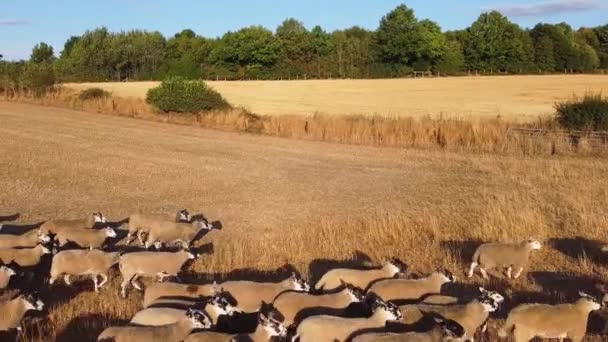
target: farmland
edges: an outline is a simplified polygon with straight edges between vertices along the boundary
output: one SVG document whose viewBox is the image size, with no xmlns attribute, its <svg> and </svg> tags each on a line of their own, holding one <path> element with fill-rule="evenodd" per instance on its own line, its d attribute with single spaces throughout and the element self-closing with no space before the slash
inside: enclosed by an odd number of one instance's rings
<svg viewBox="0 0 608 342">
<path fill-rule="evenodd" d="M 599 75 L 507 76 L 374 80 L 324 80 L 294 81 L 214 81 L 208 82 L 232 103 L 258 114 L 269 115 L 310 115 L 316 113 L 338 115 L 376 115 L 396 117 L 418 117 L 423 116 L 440 117 L 501 117 L 513 120 L 529 120 L 552 113 L 554 102 L 590 91 L 608 93 L 608 77 Z M 143 98 L 149 88 L 155 86 L 157 82 L 121 82 L 117 83 L 91 83 L 67 84 L 70 88 L 80 89 L 99 87 L 110 90 L 115 96 Z"/>
<path fill-rule="evenodd" d="M 223 230 L 211 232 L 201 242 L 206 254 L 189 268 L 184 280 L 210 281 L 230 278 L 273 279 L 282 276 L 275 271 L 287 262 L 312 279 L 333 263 L 378 262 L 395 255 L 408 263 L 414 274 L 425 274 L 441 266 L 457 274 L 461 285 L 447 290 L 454 294 L 472 293 L 478 284 L 500 291 L 507 296 L 507 308 L 497 314 L 500 320 L 508 309 L 521 301 L 557 302 L 575 299 L 578 289 L 597 293 L 608 275 L 606 259 L 595 252 L 600 241 L 607 241 L 608 165 L 604 159 L 572 156 L 509 156 L 433 150 L 382 148 L 322 143 L 225 132 L 54 108 L 0 102 L 0 153 L 4 156 L 0 173 L 0 215 L 22 214 L 15 226 L 59 217 L 74 218 L 99 209 L 116 222 L 135 212 L 169 213 L 183 207 L 222 222 Z M 95 295 L 90 282 L 80 282 L 72 290 L 60 284 L 42 293 L 49 307 L 48 317 L 27 324 L 21 340 L 91 341 L 108 324 L 124 323 L 140 307 L 141 295 L 132 291 L 127 301 L 119 298 L 119 275 L 112 274 L 109 286 Z M 545 248 L 533 256 L 529 272 L 517 281 L 466 279 L 463 275 L 472 247 L 481 241 L 519 239 L 533 236 L 545 242 Z M 447 80 L 410 80 L 401 82 L 452 82 Z M 497 322 L 493 319 L 489 333 L 493 341 Z M 602 327 L 591 323 L 591 334 L 597 334 Z M 590 83 L 579 77 L 581 91 Z M 559 82 L 547 82 L 546 87 L 559 87 Z M 543 87 L 547 102 L 553 101 Z"/>
</svg>

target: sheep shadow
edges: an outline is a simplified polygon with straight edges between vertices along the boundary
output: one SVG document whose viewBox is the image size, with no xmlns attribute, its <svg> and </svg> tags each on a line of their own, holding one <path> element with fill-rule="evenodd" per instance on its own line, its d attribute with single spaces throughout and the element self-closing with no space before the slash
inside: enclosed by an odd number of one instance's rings
<svg viewBox="0 0 608 342">
<path fill-rule="evenodd" d="M 608 265 L 608 252 L 603 252 L 602 247 L 607 244 L 600 241 L 587 239 L 579 236 L 574 238 L 560 238 L 550 239 L 548 242 L 553 248 L 565 255 L 573 259 L 589 258 L 594 263 L 605 266 Z"/>
<path fill-rule="evenodd" d="M 105 315 L 97 314 L 88 314 L 79 316 L 71 320 L 63 330 L 57 334 L 56 339 L 57 342 L 69 342 L 73 341 L 86 342 L 90 341 L 92 342 L 96 341 L 99 334 L 106 328 L 110 326 L 119 326 L 126 325 L 128 321 Z"/>
<path fill-rule="evenodd" d="M 260 282 L 278 282 L 286 279 L 293 273 L 299 274 L 296 268 L 289 264 L 287 264 L 274 270 L 266 271 L 262 271 L 257 269 L 251 268 L 236 269 L 228 273 L 207 273 L 185 272 L 180 275 L 183 283 L 200 284 L 206 284 L 214 282 L 214 281 L 220 283 L 226 281 L 242 280 Z"/>
<path fill-rule="evenodd" d="M 2 229 L 0 230 L 0 234 L 20 235 L 39 228 L 45 222 L 39 222 L 39 223 L 23 225 L 19 225 L 5 224 L 2 225 Z"/>
<path fill-rule="evenodd" d="M 448 240 L 440 242 L 440 247 L 450 253 L 454 256 L 456 260 L 460 260 L 466 263 L 471 261 L 476 249 L 482 244 L 484 243 L 484 241 L 478 240 L 456 241 L 458 240 Z"/>
<path fill-rule="evenodd" d="M 21 213 L 14 213 L 16 214 L 2 216 L 1 214 L 0 217 L 0 222 L 15 221 L 19 219 L 21 215 L 19 214 Z"/>
<path fill-rule="evenodd" d="M 323 259 L 314 259 L 309 265 L 309 279 L 312 285 L 316 284 L 321 277 L 327 272 L 336 268 L 348 268 L 364 270 L 378 268 L 373 265 L 370 257 L 366 254 L 360 251 L 355 251 L 350 259 L 343 260 Z"/>
</svg>

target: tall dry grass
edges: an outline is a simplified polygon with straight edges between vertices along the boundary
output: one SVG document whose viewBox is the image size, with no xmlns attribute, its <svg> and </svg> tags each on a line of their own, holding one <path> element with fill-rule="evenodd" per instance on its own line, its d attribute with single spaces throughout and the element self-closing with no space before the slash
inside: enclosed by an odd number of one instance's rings
<svg viewBox="0 0 608 342">
<path fill-rule="evenodd" d="M 324 115 L 303 116 L 299 115 L 266 116 L 253 114 L 241 109 L 192 115 L 173 113 L 166 114 L 157 112 L 142 99 L 136 98 L 123 98 L 114 96 L 82 101 L 73 89 L 60 87 L 42 97 L 36 97 L 25 92 L 11 97 L 5 96 L 5 100 L 22 102 L 80 110 L 97 113 L 132 117 L 141 119 L 230 131 L 235 131 L 298 139 L 348 144 L 395 147 L 429 148 L 459 151 L 487 152 L 496 153 L 515 153 L 527 155 L 548 154 L 595 154 L 607 152 L 608 148 L 590 144 L 583 138 L 577 146 L 573 146 L 567 139 L 556 137 L 551 139 L 507 134 L 510 127 L 550 128 L 556 125 L 550 118 L 539 117 L 537 121 L 523 124 L 498 118 L 442 118 L 420 117 L 416 118 Z"/>
</svg>

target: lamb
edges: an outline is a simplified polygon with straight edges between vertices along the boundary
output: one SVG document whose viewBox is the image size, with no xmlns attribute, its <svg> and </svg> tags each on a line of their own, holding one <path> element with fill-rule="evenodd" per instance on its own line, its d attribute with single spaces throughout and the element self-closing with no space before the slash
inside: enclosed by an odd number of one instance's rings
<svg viewBox="0 0 608 342">
<path fill-rule="evenodd" d="M 153 284 L 147 287 L 144 295 L 143 304 L 143 308 L 150 306 L 156 299 L 164 297 L 176 297 L 195 298 L 212 296 L 216 291 L 218 286 L 215 283 L 202 285 L 187 284 L 183 284 L 171 282 L 166 282 L 160 283 Z"/>
<path fill-rule="evenodd" d="M 128 231 L 127 244 L 130 244 L 135 239 L 135 235 L 137 232 L 141 245 L 145 244 L 144 243 L 141 233 L 148 233 L 149 227 L 159 222 L 191 222 L 191 217 L 189 213 L 186 209 L 183 209 L 178 211 L 175 218 L 173 219 L 166 215 L 155 215 L 133 214 L 129 216 L 128 223 Z"/>
<path fill-rule="evenodd" d="M 582 292 L 579 292 L 580 297 L 576 302 L 569 304 L 550 305 L 544 304 L 523 304 L 516 307 L 510 311 L 506 323 L 498 332 L 499 336 L 504 338 L 509 335 L 513 334 L 515 342 L 528 341 L 534 337 L 549 338 L 569 338 L 574 342 L 582 341 L 586 332 L 588 317 L 591 311 L 599 310 L 601 307 L 600 303 L 593 297 Z"/>
<path fill-rule="evenodd" d="M 105 252 L 98 250 L 68 250 L 60 252 L 53 257 L 50 273 L 50 282 L 51 286 L 56 281 L 59 276 L 64 275 L 64 281 L 67 285 L 71 285 L 70 278 L 71 275 L 78 276 L 90 276 L 94 283 L 95 292 L 98 292 L 106 283 L 108 279 L 107 273 L 111 267 L 119 262 L 120 258 L 120 253 L 116 252 Z M 98 277 L 102 277 L 102 281 L 98 284 Z"/>
<path fill-rule="evenodd" d="M 15 271 L 8 267 L 4 266 L 0 266 L 0 289 L 4 289 L 8 286 L 10 279 L 13 275 L 16 275 Z"/>
<path fill-rule="evenodd" d="M 368 293 L 372 293 L 387 301 L 410 300 L 419 300 L 424 296 L 430 294 L 439 294 L 443 285 L 454 281 L 454 277 L 449 272 L 445 271 L 446 272 L 436 272 L 425 278 L 419 279 L 392 279 L 382 280 L 375 283 L 368 289 Z"/>
<path fill-rule="evenodd" d="M 12 262 L 16 263 L 19 267 L 27 267 L 39 265 L 42 255 L 51 254 L 51 251 L 47 248 L 41 245 L 39 245 L 33 248 L 17 249 L 0 249 L 0 263 L 7 265 Z"/>
<path fill-rule="evenodd" d="M 40 231 L 46 234 L 56 234 L 60 231 L 67 229 L 80 228 L 93 228 L 99 223 L 107 223 L 105 216 L 100 212 L 89 214 L 85 219 L 56 220 L 51 220 L 44 223 L 40 226 Z"/>
<path fill-rule="evenodd" d="M 264 342 L 274 340 L 275 337 L 284 337 L 288 331 L 279 319 L 276 317 L 281 315 L 277 310 L 262 302 L 262 306 L 258 314 L 258 325 L 254 333 L 248 334 L 243 334 L 235 335 L 208 331 L 204 332 L 199 332 L 192 334 L 186 338 L 185 342 L 228 342 L 237 341 Z"/>
<path fill-rule="evenodd" d="M 62 230 L 57 233 L 55 237 L 61 247 L 65 246 L 67 243 L 72 242 L 79 246 L 79 247 L 92 249 L 97 248 L 101 248 L 104 244 L 107 238 L 113 238 L 117 236 L 116 232 L 111 228 L 107 227 L 107 228 L 97 230 L 93 229 L 77 228 L 66 230 Z"/>
<path fill-rule="evenodd" d="M 46 234 L 41 232 L 38 230 L 32 230 L 20 235 L 12 235 L 6 234 L 0 235 L 0 249 L 12 248 L 21 247 L 34 247 L 40 243 L 46 243 L 50 241 L 50 237 Z"/>
<path fill-rule="evenodd" d="M 383 328 L 387 321 L 400 320 L 402 316 L 398 308 L 393 304 L 384 302 L 379 298 L 371 296 L 373 313 L 370 317 L 364 318 L 346 318 L 326 315 L 312 316 L 305 319 L 298 325 L 296 335 L 292 341 L 294 341 L 299 338 L 300 342 L 317 341 L 347 341 L 350 336 L 354 333 L 366 329 Z"/>
<path fill-rule="evenodd" d="M 315 285 L 315 289 L 329 291 L 337 289 L 342 286 L 341 281 L 362 289 L 367 289 L 372 282 L 381 279 L 392 278 L 401 273 L 405 273 L 408 266 L 397 259 L 393 259 L 385 264 L 382 268 L 378 269 L 364 270 L 341 268 L 333 269 L 325 273 Z"/>
<path fill-rule="evenodd" d="M 16 329 L 21 330 L 20 327 L 21 322 L 26 313 L 31 310 L 41 311 L 44 307 L 44 303 L 40 300 L 36 300 L 31 296 L 26 296 L 21 295 L 0 304 L 0 331 L 8 331 L 12 329 Z"/>
<path fill-rule="evenodd" d="M 182 248 L 189 248 L 192 242 L 202 230 L 209 230 L 213 228 L 200 219 L 191 223 L 185 223 L 165 221 L 158 221 L 148 227 L 148 235 L 144 244 L 146 248 L 151 245 L 154 245 L 158 250 L 163 243 L 180 243 Z"/>
<path fill-rule="evenodd" d="M 147 308 L 136 313 L 131 320 L 132 324 L 151 326 L 157 326 L 175 323 L 185 315 L 186 309 L 171 307 L 156 307 L 156 304 L 155 307 Z M 208 314 L 213 325 L 217 324 L 218 318 L 223 315 L 231 316 L 235 313 L 240 312 L 237 308 L 231 305 L 226 298 L 224 293 L 217 293 L 206 301 L 203 310 Z M 199 303 L 190 300 L 189 306 L 193 306 Z"/>
<path fill-rule="evenodd" d="M 304 292 L 289 291 L 279 294 L 273 302 L 274 307 L 283 314 L 284 318 L 283 324 L 288 327 L 297 322 L 296 319 L 306 308 L 343 309 L 347 308 L 350 304 L 364 301 L 365 297 L 363 291 L 354 287 L 349 284 L 343 284 L 343 288 L 341 291 L 329 294 L 315 295 Z"/>
<path fill-rule="evenodd" d="M 486 290 L 480 287 L 481 296 L 466 304 L 440 305 L 436 305 L 420 304 L 416 307 L 422 312 L 435 314 L 458 323 L 464 330 L 464 337 L 472 341 L 475 334 L 478 329 L 483 326 L 485 332 L 485 324 L 489 318 L 489 314 L 497 310 L 500 303 L 504 302 L 504 297 L 496 292 Z"/>
<path fill-rule="evenodd" d="M 288 290 L 302 291 L 307 292 L 310 290 L 309 284 L 294 272 L 290 277 L 278 283 L 264 283 L 249 281 L 228 281 L 219 285 L 227 292 L 231 294 L 237 301 L 239 307 L 243 312 L 248 313 L 257 312 L 261 301 L 267 302 L 271 302 L 281 293 Z"/>
<path fill-rule="evenodd" d="M 169 276 L 177 276 L 186 261 L 195 259 L 197 256 L 187 251 L 181 251 L 177 252 L 138 252 L 122 255 L 119 262 L 119 269 L 123 278 L 121 286 L 121 296 L 126 299 L 126 292 L 129 282 L 137 289 L 141 291 L 141 287 L 136 281 L 140 276 L 153 277 L 159 277 L 161 280 Z"/>
<path fill-rule="evenodd" d="M 487 270 L 502 267 L 507 267 L 507 277 L 511 279 L 513 270 L 517 270 L 513 277 L 516 279 L 520 276 L 529 259 L 530 250 L 540 250 L 542 246 L 540 242 L 536 240 L 530 239 L 517 243 L 491 243 L 483 244 L 477 248 L 472 259 L 472 262 L 468 273 L 468 277 L 472 277 L 476 268 L 478 267 L 484 279 L 488 279 Z"/>
<path fill-rule="evenodd" d="M 182 341 L 195 329 L 207 329 L 211 327 L 211 322 L 208 316 L 203 312 L 196 310 L 189 309 L 183 317 L 175 323 L 167 325 L 157 326 L 135 326 L 111 327 L 104 330 L 98 337 L 98 341 L 127 342 L 147 342 L 151 341 L 178 342 Z"/>
<path fill-rule="evenodd" d="M 389 333 L 368 333 L 356 336 L 350 341 L 355 342 L 444 342 L 463 338 L 465 334 L 463 327 L 456 322 L 439 317 L 434 317 L 435 324 L 432 329 L 426 332 Z"/>
</svg>

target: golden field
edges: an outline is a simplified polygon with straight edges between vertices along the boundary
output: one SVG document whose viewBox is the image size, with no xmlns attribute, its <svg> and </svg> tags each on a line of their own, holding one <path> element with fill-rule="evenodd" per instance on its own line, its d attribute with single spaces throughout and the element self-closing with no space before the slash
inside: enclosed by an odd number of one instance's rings
<svg viewBox="0 0 608 342">
<path fill-rule="evenodd" d="M 508 298 L 505 307 L 492 318 L 488 335 L 480 339 L 494 342 L 496 328 L 512 306 L 525 301 L 560 302 L 573 300 L 580 289 L 599 295 L 608 277 L 608 258 L 598 252 L 599 245 L 608 239 L 608 164 L 605 159 L 574 155 L 530 156 L 346 145 L 217 131 L 186 126 L 23 104 L 0 102 L 0 190 L 0 216 L 20 214 L 18 222 L 4 224 L 24 225 L 52 218 L 76 218 L 98 209 L 117 222 L 134 212 L 171 213 L 182 207 L 221 221 L 224 229 L 210 233 L 200 243 L 208 252 L 188 269 L 183 279 L 206 281 L 233 278 L 267 280 L 283 276 L 276 270 L 288 262 L 314 281 L 328 266 L 363 262 L 378 263 L 393 255 L 408 263 L 412 273 L 425 274 L 437 268 L 447 268 L 459 277 L 459 284 L 445 288 L 447 294 L 472 295 L 477 285 L 500 291 Z M 69 289 L 61 284 L 40 290 L 49 307 L 48 316 L 27 323 L 19 341 L 91 341 L 109 324 L 123 324 L 140 308 L 142 296 L 131 289 L 128 300 L 119 298 L 119 278 L 115 272 L 108 286 L 96 295 L 89 280 Z M 532 237 L 543 239 L 546 248 L 532 255 L 530 270 L 519 280 L 464 278 L 464 271 L 474 247 L 482 241 L 509 240 Z M 599 314 L 592 314 L 589 341 L 602 341 L 603 321 Z M 448 82 L 444 80 L 412 80 L 399 82 Z"/>
<path fill-rule="evenodd" d="M 574 94 L 581 95 L 588 91 L 608 93 L 608 76 L 594 75 L 557 75 L 553 76 L 512 76 L 371 80 L 319 80 L 297 81 L 213 81 L 207 82 L 234 104 L 260 115 L 309 115 L 317 113 L 335 115 L 376 115 L 392 117 L 409 117 L 432 116 L 476 118 L 481 117 L 501 117 L 520 120 L 529 120 L 553 113 L 553 103 L 569 98 Z M 148 89 L 155 86 L 158 82 L 119 82 L 115 83 L 90 83 L 66 84 L 71 88 L 79 90 L 91 87 L 101 87 L 120 97 L 144 98 Z"/>
</svg>

